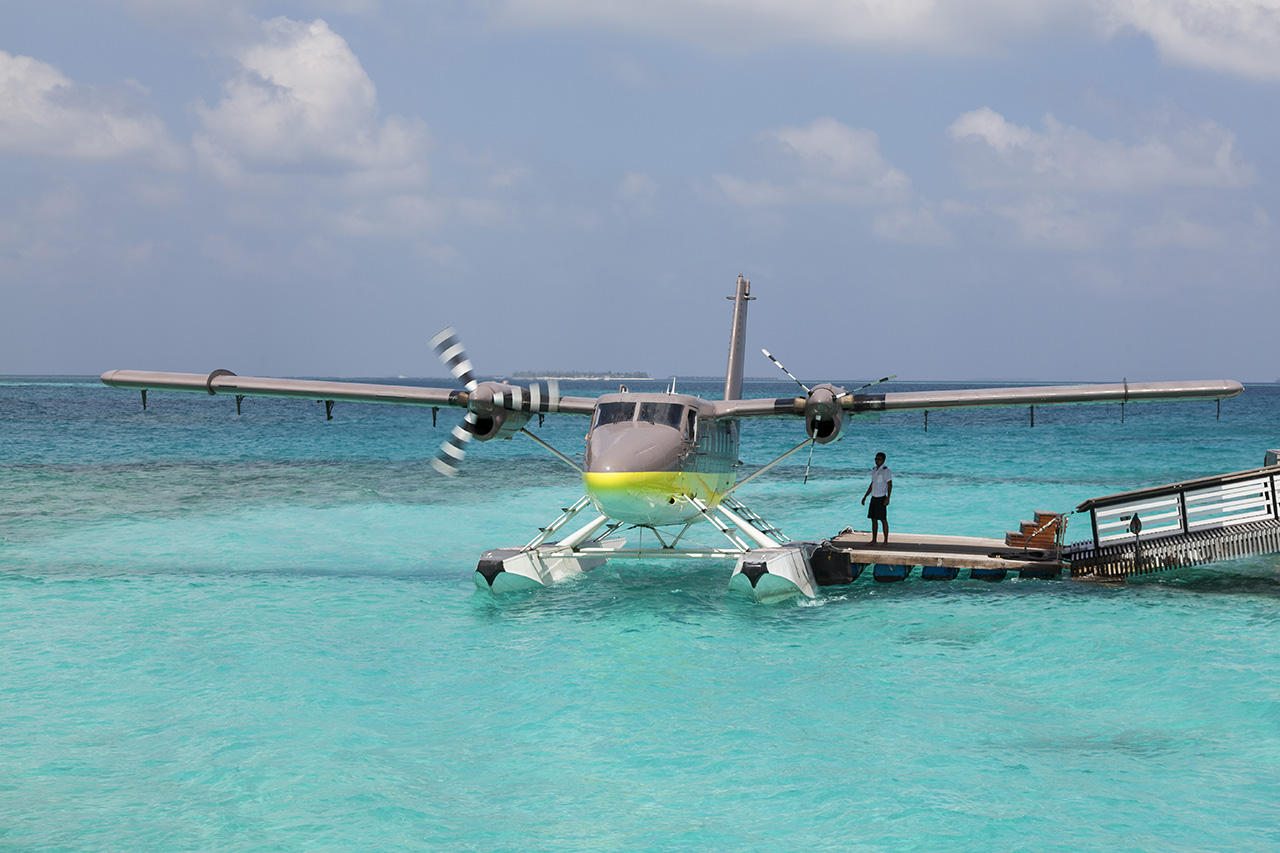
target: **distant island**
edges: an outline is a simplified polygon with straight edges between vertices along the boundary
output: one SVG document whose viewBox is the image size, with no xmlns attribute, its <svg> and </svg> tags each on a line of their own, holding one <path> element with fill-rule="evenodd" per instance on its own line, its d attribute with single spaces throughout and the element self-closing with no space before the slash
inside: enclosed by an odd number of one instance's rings
<svg viewBox="0 0 1280 853">
<path fill-rule="evenodd" d="M 546 372 L 532 371 L 519 371 L 512 374 L 513 378 L 522 379 L 590 380 L 646 380 L 650 378 L 647 372 L 632 372 L 628 373 L 611 371 L 600 372 L 586 371 L 550 371 Z"/>
</svg>

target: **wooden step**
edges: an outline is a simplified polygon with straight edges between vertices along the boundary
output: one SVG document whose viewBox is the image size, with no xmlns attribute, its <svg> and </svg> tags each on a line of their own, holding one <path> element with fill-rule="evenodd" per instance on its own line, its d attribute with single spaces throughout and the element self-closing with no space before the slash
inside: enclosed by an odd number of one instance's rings
<svg viewBox="0 0 1280 853">
<path fill-rule="evenodd" d="M 1008 531 L 1005 540 L 1007 546 L 1017 548 L 1032 548 L 1040 550 L 1051 550 L 1057 547 L 1057 537 L 1046 532 L 1031 536 L 1024 532 L 1016 532 Z"/>
</svg>

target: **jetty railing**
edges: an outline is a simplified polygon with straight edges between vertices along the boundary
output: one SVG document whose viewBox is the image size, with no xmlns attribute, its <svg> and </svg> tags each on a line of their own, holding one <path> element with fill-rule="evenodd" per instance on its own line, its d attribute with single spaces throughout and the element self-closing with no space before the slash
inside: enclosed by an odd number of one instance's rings
<svg viewBox="0 0 1280 853">
<path fill-rule="evenodd" d="M 1132 574 L 1250 554 L 1273 552 L 1276 548 L 1276 532 L 1280 527 L 1280 501 L 1277 492 L 1280 464 L 1107 496 L 1083 502 L 1075 511 L 1089 513 L 1093 540 L 1071 544 L 1065 555 L 1071 562 L 1073 576 L 1087 573 Z M 1209 547 L 1219 539 L 1225 548 Z"/>
</svg>

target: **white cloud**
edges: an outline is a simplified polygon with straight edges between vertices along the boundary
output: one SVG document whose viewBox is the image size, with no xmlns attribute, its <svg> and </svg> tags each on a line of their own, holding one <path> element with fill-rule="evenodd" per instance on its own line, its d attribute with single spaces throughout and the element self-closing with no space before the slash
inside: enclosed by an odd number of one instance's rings
<svg viewBox="0 0 1280 853">
<path fill-rule="evenodd" d="M 732 51 L 784 43 L 813 42 L 850 45 L 883 44 L 918 47 L 948 53 L 986 50 L 1014 33 L 1038 32 L 1068 25 L 1075 5 L 1064 0 L 1042 0 L 1036 4 L 1015 0 L 971 0 L 967 2 L 944 2 L 940 0 L 864 0 L 855 3 L 838 0 L 498 0 L 491 7 L 498 22 L 513 26 L 540 27 L 591 26 L 642 33 L 705 44 L 717 50 Z"/>
<path fill-rule="evenodd" d="M 1250 250 L 1260 252 L 1274 250 L 1277 243 L 1275 226 L 1265 210 L 1259 205 L 1255 204 L 1251 212 L 1251 222 L 1246 234 L 1247 243 Z"/>
<path fill-rule="evenodd" d="M 979 185 L 1032 190 L 1055 189 L 1101 192 L 1133 192 L 1165 187 L 1241 188 L 1253 182 L 1253 167 L 1243 163 L 1235 149 L 1235 134 L 1210 120 L 1187 121 L 1170 115 L 1157 116 L 1145 139 L 1130 145 L 1118 140 L 1101 140 L 1080 129 L 1062 124 L 1046 114 L 1042 132 L 1011 123 L 994 110 L 986 107 L 963 114 L 948 129 L 948 135 L 968 148 L 971 178 Z"/>
<path fill-rule="evenodd" d="M 305 281 L 307 287 L 315 287 L 317 282 L 340 280 L 349 269 L 351 258 L 341 245 L 318 235 L 295 235 L 269 248 L 252 248 L 242 239 L 223 233 L 206 235 L 202 242 L 201 253 L 204 258 L 239 277 L 258 279 L 294 280 Z"/>
<path fill-rule="evenodd" d="M 910 180 L 879 153 L 879 137 L 870 130 L 849 127 L 831 118 L 820 118 L 803 127 L 788 126 L 761 132 L 755 140 L 766 152 L 765 168 L 775 176 L 752 180 L 721 173 L 713 178 L 724 195 L 737 204 L 757 207 L 815 203 L 864 204 L 885 203 L 904 200 L 910 195 Z"/>
<path fill-rule="evenodd" d="M 414 251 L 422 257 L 440 266 L 454 266 L 461 261 L 461 254 L 455 247 L 445 244 L 435 244 L 420 242 L 414 244 Z"/>
<path fill-rule="evenodd" d="M 637 89 L 647 89 L 654 86 L 659 77 L 651 67 L 633 55 L 613 51 L 606 54 L 599 62 L 616 80 L 628 88 Z"/>
<path fill-rule="evenodd" d="M 658 190 L 658 184 L 648 175 L 641 172 L 628 172 L 619 184 L 616 192 L 618 199 L 625 202 L 642 203 L 652 200 Z"/>
<path fill-rule="evenodd" d="M 1077 251 L 1085 251 L 1095 249 L 1103 245 L 1109 236 L 1115 232 L 1119 223 L 1115 214 L 1094 211 L 1084 208 L 1076 200 L 1041 196 L 1036 196 L 1018 204 L 995 207 L 994 212 L 1012 223 L 1024 245 L 1043 249 Z"/>
<path fill-rule="evenodd" d="M 479 227 L 494 227 L 511 218 L 511 212 L 507 206 L 499 202 L 481 198 L 432 198 L 419 195 L 404 194 L 378 198 L 350 206 L 332 216 L 332 231 L 348 237 L 404 238 L 434 232 L 451 223 L 459 223 Z"/>
<path fill-rule="evenodd" d="M 1122 32 L 1138 32 L 1152 41 L 1165 61 L 1280 81 L 1280 0 L 1042 0 L 1032 3 L 1010 0 L 867 0 L 855 3 L 838 0 L 496 0 L 488 7 L 498 23 L 522 27 L 599 27 L 698 43 L 725 52 L 795 43 L 812 43 L 854 47 L 875 46 L 949 54 L 988 53 L 1007 44 L 1074 31 L 1086 37 L 1107 38 Z"/>
<path fill-rule="evenodd" d="M 907 208 L 897 208 L 878 214 L 873 221 L 873 233 L 878 239 L 888 242 L 942 247 L 955 245 L 955 235 L 939 222 L 933 210 L 927 206 L 915 209 Z"/>
<path fill-rule="evenodd" d="M 201 168 L 227 188 L 224 216 L 239 228 L 285 233 L 303 228 L 321 241 L 422 240 L 433 246 L 441 232 L 453 227 L 494 228 L 513 218 L 512 205 L 488 197 L 507 194 L 529 171 L 519 162 L 472 154 L 455 145 L 447 149 L 450 184 L 457 189 L 446 194 L 428 190 L 430 136 L 422 120 L 381 114 L 375 85 L 346 41 L 324 21 L 300 22 L 281 17 L 252 23 L 251 36 L 229 53 L 239 68 L 223 85 L 223 96 L 215 105 L 197 104 L 193 109 L 200 126 L 192 141 Z M 207 254 L 230 268 L 266 269 L 256 255 L 215 242 L 206 245 Z"/>
<path fill-rule="evenodd" d="M 1162 251 L 1172 249 L 1205 252 L 1219 252 L 1224 256 L 1232 254 L 1270 252 L 1276 247 L 1275 230 L 1264 209 L 1255 202 L 1237 206 L 1228 204 L 1209 209 L 1197 206 L 1192 213 L 1182 209 L 1171 208 L 1160 212 L 1158 221 L 1152 221 L 1133 229 L 1133 244 L 1136 249 Z"/>
<path fill-rule="evenodd" d="M 104 287 L 103 281 L 120 271 L 133 273 L 150 264 L 157 249 L 150 237 L 129 235 L 129 225 L 119 214 L 122 207 L 114 197 L 106 205 L 95 193 L 94 183 L 85 185 L 66 177 L 52 177 L 40 191 L 29 197 L 16 196 L 7 199 L 6 210 L 0 212 L 0 291 L 12 284 L 29 295 L 55 287 L 71 287 L 85 293 Z"/>
<path fill-rule="evenodd" d="M 56 180 L 42 195 L 32 211 L 36 219 L 59 221 L 68 220 L 82 215 L 86 207 L 86 200 L 82 187 L 65 178 Z"/>
<path fill-rule="evenodd" d="M 36 199 L 19 199 L 8 216 L 0 217 L 0 269 L 7 274 L 0 277 L 0 290 L 11 284 L 18 284 L 22 279 L 9 274 L 2 264 L 20 261 L 48 265 L 55 265 L 75 256 L 86 241 L 79 228 L 83 221 L 86 202 L 82 189 L 70 179 L 62 178 L 53 181 Z"/>
<path fill-rule="evenodd" d="M 425 157 L 430 138 L 422 121 L 394 116 L 380 121 L 375 87 L 344 39 L 320 19 L 307 24 L 280 17 L 261 24 L 260 38 L 235 53 L 241 73 L 224 84 L 224 97 L 213 109 L 200 104 L 196 111 L 204 130 L 192 142 L 206 165 L 225 179 L 238 179 L 246 172 L 286 172 L 299 170 L 347 176 L 355 189 L 363 190 L 424 184 L 429 174 Z"/>
<path fill-rule="evenodd" d="M 128 157 L 151 157 L 162 167 L 175 167 L 181 163 L 180 152 L 170 141 L 163 122 L 140 106 L 141 94 L 136 87 L 125 86 L 115 90 L 102 90 L 76 84 L 51 65 L 26 56 L 15 56 L 0 50 L 0 150 L 18 154 L 88 160 L 110 160 Z"/>
<path fill-rule="evenodd" d="M 397 195 L 356 205 L 341 211 L 334 216 L 334 230 L 344 236 L 365 237 L 403 237 L 438 230 L 447 220 L 448 211 L 445 204 L 419 195 Z"/>
<path fill-rule="evenodd" d="M 1159 222 L 1138 228 L 1134 236 L 1134 243 L 1138 248 L 1149 249 L 1165 249 L 1170 248 L 1204 250 L 1217 249 L 1223 247 L 1227 242 L 1225 233 L 1220 228 L 1187 217 L 1180 213 L 1165 210 Z"/>
<path fill-rule="evenodd" d="M 1105 18 L 1112 32 L 1129 28 L 1150 36 L 1163 58 L 1173 63 L 1220 70 L 1261 79 L 1280 80 L 1280 0 L 1113 0 Z"/>
</svg>

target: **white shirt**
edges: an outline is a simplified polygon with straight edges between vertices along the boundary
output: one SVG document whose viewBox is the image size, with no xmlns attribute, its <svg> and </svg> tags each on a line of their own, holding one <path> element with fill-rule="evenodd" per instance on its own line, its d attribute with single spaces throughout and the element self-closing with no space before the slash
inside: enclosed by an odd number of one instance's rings
<svg viewBox="0 0 1280 853">
<path fill-rule="evenodd" d="M 871 497 L 883 497 L 888 495 L 889 491 L 889 484 L 892 480 L 892 471 L 883 465 L 873 468 L 872 475 L 872 480 Z"/>
</svg>

